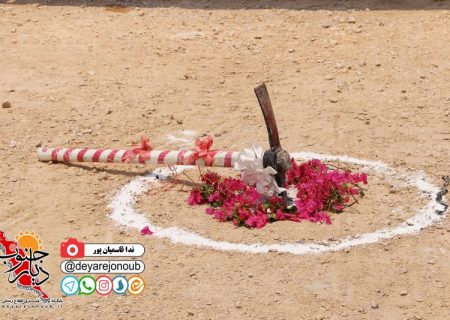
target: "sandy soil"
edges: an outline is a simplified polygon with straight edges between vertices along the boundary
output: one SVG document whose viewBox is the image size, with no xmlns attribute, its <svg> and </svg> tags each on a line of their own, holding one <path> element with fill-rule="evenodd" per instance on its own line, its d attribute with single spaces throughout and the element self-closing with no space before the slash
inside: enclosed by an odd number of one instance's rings
<svg viewBox="0 0 450 320">
<path fill-rule="evenodd" d="M 358 2 L 276 1 L 154 1 L 132 3 L 127 7 L 104 6 L 114 2 L 62 1 L 0 1 L 0 103 L 10 101 L 11 108 L 0 108 L 0 229 L 13 236 L 26 229 L 39 233 L 50 255 L 44 263 L 52 278 L 43 286 L 52 297 L 61 297 L 59 243 L 70 236 L 89 242 L 142 242 L 147 250 L 145 255 L 147 291 L 139 297 L 97 296 L 65 298 L 62 310 L 0 310 L 7 319 L 91 319 L 95 317 L 119 318 L 194 319 L 448 319 L 450 315 L 450 220 L 417 234 L 331 254 L 298 256 L 276 253 L 254 255 L 184 246 L 141 235 L 135 230 L 119 230 L 110 219 L 107 204 L 116 191 L 128 181 L 153 169 L 134 165 L 50 165 L 36 161 L 35 146 L 123 147 L 146 133 L 156 148 L 174 148 L 182 145 L 168 136 L 180 137 L 183 130 L 215 134 L 215 147 L 239 150 L 255 142 L 267 145 L 266 129 L 252 88 L 264 81 L 268 84 L 284 146 L 287 150 L 349 155 L 358 158 L 383 161 L 401 169 L 426 172 L 437 185 L 442 175 L 450 173 L 450 1 L 362 1 Z M 191 208 L 185 204 L 187 194 L 175 188 L 159 194 L 139 197 L 139 208 L 161 224 L 178 224 L 218 239 L 277 241 L 323 240 L 376 229 L 407 217 L 424 202 L 415 190 L 391 193 L 391 186 L 378 176 L 372 175 L 367 199 L 341 216 L 333 216 L 333 225 L 278 223 L 260 231 L 233 228 L 205 216 L 203 207 Z M 11 287 L 2 274 L 0 298 L 31 298 L 30 293 Z M 395 207 L 404 208 L 405 215 L 396 215 Z"/>
</svg>

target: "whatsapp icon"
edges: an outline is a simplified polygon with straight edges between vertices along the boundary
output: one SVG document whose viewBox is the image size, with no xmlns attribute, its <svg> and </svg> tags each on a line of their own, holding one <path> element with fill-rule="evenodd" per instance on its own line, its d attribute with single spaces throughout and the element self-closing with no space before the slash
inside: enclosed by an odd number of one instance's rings
<svg viewBox="0 0 450 320">
<path fill-rule="evenodd" d="M 79 294 L 82 295 L 90 295 L 95 291 L 96 287 L 96 283 L 95 279 L 91 276 L 85 276 L 79 279 Z"/>
</svg>

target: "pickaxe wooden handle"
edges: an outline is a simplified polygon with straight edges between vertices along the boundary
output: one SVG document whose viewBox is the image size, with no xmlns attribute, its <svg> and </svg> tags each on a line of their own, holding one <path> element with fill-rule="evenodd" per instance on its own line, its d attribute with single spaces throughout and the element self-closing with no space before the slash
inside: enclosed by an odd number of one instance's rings
<svg viewBox="0 0 450 320">
<path fill-rule="evenodd" d="M 265 152 L 263 158 L 263 163 L 264 167 L 270 166 L 276 170 L 277 172 L 275 179 L 279 187 L 285 187 L 286 172 L 291 166 L 290 157 L 289 153 L 281 148 L 281 145 L 279 137 L 278 130 L 272 106 L 266 86 L 264 83 L 254 89 L 264 117 L 269 137 L 269 141 L 271 149 Z"/>
</svg>

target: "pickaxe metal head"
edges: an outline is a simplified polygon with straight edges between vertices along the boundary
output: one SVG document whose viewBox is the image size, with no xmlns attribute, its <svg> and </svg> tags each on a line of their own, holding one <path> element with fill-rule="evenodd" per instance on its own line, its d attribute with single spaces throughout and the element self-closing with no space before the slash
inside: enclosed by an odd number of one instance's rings
<svg viewBox="0 0 450 320">
<path fill-rule="evenodd" d="M 263 163 L 264 167 L 270 166 L 276 170 L 277 172 L 275 179 L 279 187 L 284 187 L 286 180 L 286 172 L 291 166 L 290 156 L 288 152 L 282 149 L 279 137 L 278 129 L 266 85 L 264 83 L 254 89 L 264 117 L 267 129 L 269 138 L 270 149 L 264 152 Z"/>
</svg>

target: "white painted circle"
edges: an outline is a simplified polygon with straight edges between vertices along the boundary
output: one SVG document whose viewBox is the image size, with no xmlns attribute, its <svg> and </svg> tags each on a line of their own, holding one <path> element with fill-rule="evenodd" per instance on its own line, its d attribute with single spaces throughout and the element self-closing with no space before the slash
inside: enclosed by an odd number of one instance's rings
<svg viewBox="0 0 450 320">
<path fill-rule="evenodd" d="M 318 160 L 347 162 L 362 166 L 363 170 L 371 170 L 382 174 L 387 178 L 395 178 L 404 180 L 404 185 L 415 187 L 430 199 L 428 203 L 407 220 L 395 227 L 382 229 L 367 233 L 338 240 L 328 245 L 313 243 L 283 243 L 265 244 L 257 243 L 251 244 L 235 243 L 210 239 L 194 232 L 177 227 L 162 228 L 152 224 L 146 217 L 135 209 L 134 205 L 136 197 L 149 189 L 151 185 L 167 178 L 173 173 L 166 168 L 158 168 L 147 176 L 135 178 L 123 187 L 114 197 L 108 207 L 112 209 L 111 217 L 119 226 L 130 227 L 140 230 L 147 225 L 154 233 L 151 237 L 165 238 L 176 244 L 193 245 L 226 251 L 237 251 L 251 253 L 266 253 L 270 251 L 284 252 L 297 255 L 306 254 L 315 254 L 342 250 L 349 247 L 375 243 L 398 236 L 417 233 L 421 230 L 432 225 L 445 218 L 445 214 L 439 215 L 435 210 L 444 210 L 443 206 L 435 201 L 436 195 L 440 188 L 432 184 L 423 172 L 408 172 L 395 169 L 380 161 L 363 160 L 345 156 L 337 156 L 306 152 L 290 153 L 294 159 L 299 160 L 320 159 Z M 176 166 L 176 171 L 180 172 L 194 167 L 190 166 Z"/>
</svg>

